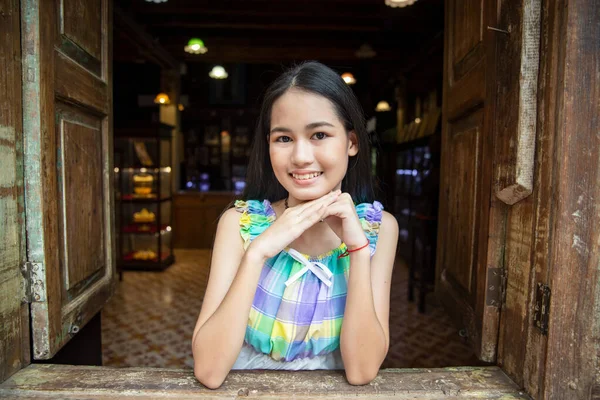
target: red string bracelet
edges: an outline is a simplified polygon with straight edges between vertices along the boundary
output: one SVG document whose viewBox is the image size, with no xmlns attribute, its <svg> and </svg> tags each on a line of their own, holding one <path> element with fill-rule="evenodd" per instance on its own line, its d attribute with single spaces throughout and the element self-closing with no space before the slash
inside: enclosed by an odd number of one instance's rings
<svg viewBox="0 0 600 400">
<path fill-rule="evenodd" d="M 350 250 L 351 249 L 346 249 L 346 251 L 338 256 L 338 259 L 348 256 L 349 256 L 350 253 L 358 251 L 365 248 L 365 247 L 369 246 L 370 243 L 368 239 L 367 241 L 368 242 L 364 245 L 358 248 Z"/>
</svg>

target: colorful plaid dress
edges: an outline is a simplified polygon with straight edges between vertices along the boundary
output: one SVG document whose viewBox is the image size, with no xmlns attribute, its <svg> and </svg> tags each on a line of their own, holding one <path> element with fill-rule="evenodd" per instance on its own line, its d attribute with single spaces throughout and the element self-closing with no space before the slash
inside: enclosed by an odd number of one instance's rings
<svg viewBox="0 0 600 400">
<path fill-rule="evenodd" d="M 290 248 L 284 250 L 276 256 L 267 260 L 262 269 L 249 317 L 245 337 L 245 344 L 233 369 L 334 369 L 343 368 L 339 351 L 340 334 L 345 307 L 350 263 L 349 257 L 337 258 L 347 249 L 343 242 L 339 247 L 317 257 L 309 257 Z M 269 200 L 236 201 L 235 208 L 240 214 L 240 231 L 246 249 L 254 239 L 268 228 L 277 218 Z M 357 204 L 356 210 L 369 241 L 371 256 L 375 253 L 383 207 L 377 202 Z"/>
</svg>

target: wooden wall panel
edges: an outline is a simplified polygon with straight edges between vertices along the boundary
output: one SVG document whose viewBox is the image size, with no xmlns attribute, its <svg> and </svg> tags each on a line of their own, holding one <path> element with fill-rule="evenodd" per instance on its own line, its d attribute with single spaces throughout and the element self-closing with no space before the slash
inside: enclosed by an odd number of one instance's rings
<svg viewBox="0 0 600 400">
<path fill-rule="evenodd" d="M 600 242 L 600 205 L 597 200 L 600 195 L 600 141 L 598 135 L 597 115 L 600 108 L 600 64 L 598 60 L 600 38 L 600 9 L 597 2 L 542 2 L 540 53 L 540 72 L 538 81 L 536 145 L 533 195 L 508 209 L 506 244 L 504 262 L 509 276 L 505 305 L 502 311 L 498 363 L 513 379 L 535 398 L 544 399 L 564 398 L 581 399 L 595 398 L 600 376 L 600 263 L 597 249 Z M 501 25 L 512 27 L 510 36 L 499 41 L 499 51 L 506 55 L 498 65 L 499 98 L 505 99 L 498 109 L 505 118 L 499 126 L 497 140 L 509 138 L 518 130 L 519 116 L 509 104 L 519 101 L 519 67 L 512 60 L 521 59 L 521 31 L 516 21 L 520 20 L 524 2 L 506 2 L 501 14 Z M 547 284 L 551 288 L 550 327 L 547 336 L 534 326 L 533 319 L 537 283 Z M 510 148 L 504 147 L 498 154 L 497 188 L 501 188 L 506 172 L 516 160 Z"/>
<path fill-rule="evenodd" d="M 101 11 L 102 2 L 97 0 L 61 0 L 63 13 L 62 18 L 62 33 L 72 41 L 78 45 L 95 58 L 100 60 L 101 54 L 101 36 L 96 33 L 101 32 L 102 9 Z"/>
<path fill-rule="evenodd" d="M 478 63 L 484 55 L 483 50 L 483 31 L 484 13 L 486 2 L 479 0 L 446 1 L 447 10 L 446 11 L 452 21 L 451 25 L 446 30 L 448 38 L 447 58 L 451 64 L 448 79 L 450 83 L 457 82 L 467 75 L 469 71 Z"/>
<path fill-rule="evenodd" d="M 550 14 L 556 21 L 559 63 L 556 77 L 558 112 L 546 118 L 555 118 L 555 168 L 553 185 L 555 210 L 551 231 L 553 247 L 550 251 L 550 285 L 552 292 L 550 306 L 550 322 L 548 336 L 543 398 L 550 399 L 600 399 L 600 145 L 600 3 L 596 0 L 558 1 L 551 8 Z"/>
<path fill-rule="evenodd" d="M 449 248 L 442 265 L 453 277 L 467 293 L 472 293 L 472 279 L 475 266 L 475 255 L 477 246 L 475 230 L 476 222 L 476 210 L 480 209 L 478 192 L 481 167 L 481 135 L 483 119 L 483 113 L 480 108 L 478 111 L 452 123 L 449 128 L 451 161 L 448 167 L 451 174 L 457 177 L 448 188 L 448 197 L 443 200 L 448 203 L 450 219 L 447 223 L 447 238 L 452 238 L 453 245 Z M 464 251 L 468 248 L 472 251 Z"/>
<path fill-rule="evenodd" d="M 61 234 L 63 245 L 63 264 L 66 271 L 66 290 L 71 289 L 97 271 L 105 269 L 104 244 L 104 211 L 102 205 L 104 200 L 102 184 L 103 171 L 99 167 L 102 163 L 102 139 L 100 126 L 92 127 L 73 121 L 62 119 L 58 127 L 61 140 L 60 149 L 62 158 L 58 173 L 62 178 L 59 184 L 62 196 L 60 207 L 63 213 Z"/>
<path fill-rule="evenodd" d="M 482 2 L 479 0 L 462 0 L 453 2 L 454 4 L 455 22 L 452 27 L 453 35 L 453 61 L 455 65 L 462 61 L 482 40 Z"/>
<path fill-rule="evenodd" d="M 20 20 L 19 0 L 0 0 L 0 78 L 0 322 L 0 383 L 30 362 L 29 351 L 29 311 L 27 303 L 23 301 L 22 280 L 20 268 L 24 260 L 24 222 L 22 150 L 23 146 L 22 123 Z"/>
</svg>

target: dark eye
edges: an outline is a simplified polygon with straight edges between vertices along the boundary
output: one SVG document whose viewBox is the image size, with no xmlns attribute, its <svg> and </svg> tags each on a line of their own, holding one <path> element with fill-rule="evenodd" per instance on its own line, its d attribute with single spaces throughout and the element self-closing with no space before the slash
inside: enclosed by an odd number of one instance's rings
<svg viewBox="0 0 600 400">
<path fill-rule="evenodd" d="M 287 136 L 281 136 L 277 138 L 276 141 L 279 142 L 287 143 L 291 141 L 291 138 Z"/>
<path fill-rule="evenodd" d="M 326 138 L 327 135 L 323 132 L 318 132 L 313 135 L 313 137 L 314 137 L 319 140 L 321 140 L 325 138 Z"/>
</svg>

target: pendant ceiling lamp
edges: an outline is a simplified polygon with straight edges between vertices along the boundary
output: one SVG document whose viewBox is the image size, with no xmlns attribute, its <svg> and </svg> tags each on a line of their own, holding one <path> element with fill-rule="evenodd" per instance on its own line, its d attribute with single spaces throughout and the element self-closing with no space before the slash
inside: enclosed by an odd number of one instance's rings
<svg viewBox="0 0 600 400">
<path fill-rule="evenodd" d="M 146 0 L 146 2 L 155 3 L 163 3 L 169 1 L 167 0 Z"/>
<path fill-rule="evenodd" d="M 352 73 L 346 72 L 347 73 L 343 73 L 341 76 L 345 83 L 349 85 L 352 85 L 356 83 L 356 80 Z"/>
<path fill-rule="evenodd" d="M 391 108 L 388 102 L 386 101 L 379 101 L 377 105 L 375 111 L 378 112 L 386 112 L 391 110 Z"/>
<path fill-rule="evenodd" d="M 184 49 L 187 53 L 196 54 L 205 54 L 208 50 L 205 46 L 203 41 L 201 39 L 197 38 L 192 38 L 184 48 Z"/>
<path fill-rule="evenodd" d="M 398 7 L 402 8 L 413 4 L 418 0 L 385 0 L 386 5 L 394 8 Z"/>
<path fill-rule="evenodd" d="M 155 97 L 154 102 L 154 103 L 162 105 L 165 105 L 170 104 L 170 100 L 169 96 L 165 93 L 160 93 Z"/>
<path fill-rule="evenodd" d="M 229 76 L 225 69 L 221 66 L 218 65 L 213 67 L 213 69 L 209 72 L 209 76 L 214 79 L 225 79 Z"/>
<path fill-rule="evenodd" d="M 359 58 L 366 59 L 375 57 L 376 55 L 377 54 L 369 44 L 364 44 L 360 46 L 360 48 L 355 52 L 355 56 Z"/>
</svg>

